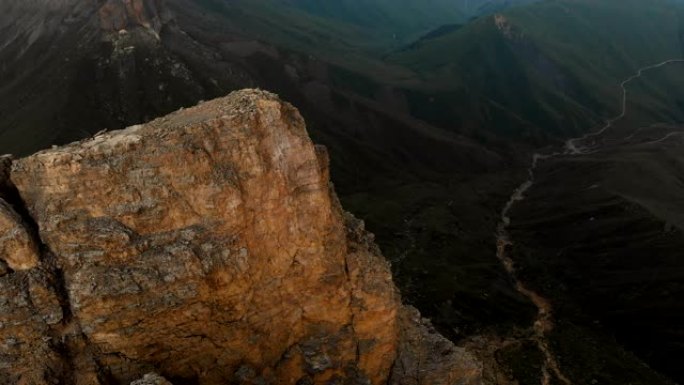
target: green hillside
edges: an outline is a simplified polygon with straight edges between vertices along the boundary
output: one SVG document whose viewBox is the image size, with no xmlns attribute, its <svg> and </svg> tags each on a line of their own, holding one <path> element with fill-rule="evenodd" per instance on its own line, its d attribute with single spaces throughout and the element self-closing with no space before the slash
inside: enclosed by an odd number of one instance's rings
<svg viewBox="0 0 684 385">
<path fill-rule="evenodd" d="M 310 0 L 276 0 L 280 3 L 295 7 L 314 15 L 363 27 L 380 33 L 392 35 L 396 42 L 400 42 L 441 25 L 466 23 L 470 19 L 516 6 L 532 3 L 539 0 L 378 0 L 344 0 L 332 1 Z"/>
<path fill-rule="evenodd" d="M 481 18 L 460 29 L 397 52 L 386 59 L 391 63 L 411 68 L 434 93 L 454 92 L 461 95 L 466 94 L 480 106 L 488 104 L 509 112 L 513 120 L 523 120 L 538 135 L 550 134 L 566 135 L 593 128 L 603 117 L 613 115 L 619 108 L 620 82 L 641 67 L 682 56 L 680 29 L 682 25 L 682 7 L 665 0 L 657 0 L 647 3 L 637 0 L 618 1 L 552 0 Z M 470 111 L 451 111 L 453 119 Z"/>
<path fill-rule="evenodd" d="M 310 14 L 360 27 L 370 31 L 392 44 L 397 44 L 444 24 L 464 22 L 467 18 L 454 0 L 345 0 L 330 1 L 309 0 L 275 0 L 274 2 L 289 5 Z"/>
<path fill-rule="evenodd" d="M 470 17 L 476 17 L 503 10 L 510 7 L 518 6 L 532 3 L 540 0 L 460 0 L 456 2 L 462 12 Z"/>
<path fill-rule="evenodd" d="M 467 18 L 451 0 L 401 0 L 397 1 L 377 0 L 353 0 L 329 1 L 305 0 L 202 0 L 197 1 L 208 10 L 230 16 L 232 21 L 251 35 L 297 49 L 316 52 L 327 51 L 364 50 L 367 54 L 375 56 L 384 51 L 408 42 L 433 29 L 445 24 L 466 22 Z"/>
<path fill-rule="evenodd" d="M 197 0 L 209 11 L 230 16 L 232 22 L 251 35 L 265 40 L 308 53 L 322 54 L 360 52 L 367 56 L 377 57 L 406 44 L 444 25 L 463 24 L 476 17 L 514 6 L 533 2 L 538 0 L 347 0 L 331 1 L 309 0 Z"/>
</svg>

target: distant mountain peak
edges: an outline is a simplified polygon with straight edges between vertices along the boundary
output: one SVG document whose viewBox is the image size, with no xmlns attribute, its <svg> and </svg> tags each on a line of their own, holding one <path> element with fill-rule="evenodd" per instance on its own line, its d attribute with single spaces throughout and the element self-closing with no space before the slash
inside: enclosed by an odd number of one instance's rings
<svg viewBox="0 0 684 385">
<path fill-rule="evenodd" d="M 107 0 L 98 10 L 101 28 L 105 31 L 112 32 L 116 32 L 128 29 L 134 27 L 141 27 L 153 30 L 158 33 L 161 29 L 163 23 L 166 18 L 164 15 L 164 7 L 163 0 Z"/>
<path fill-rule="evenodd" d="M 511 39 L 518 39 L 523 37 L 522 33 L 513 25 L 505 15 L 498 13 L 493 16 L 494 22 L 496 26 L 506 38 Z"/>
</svg>

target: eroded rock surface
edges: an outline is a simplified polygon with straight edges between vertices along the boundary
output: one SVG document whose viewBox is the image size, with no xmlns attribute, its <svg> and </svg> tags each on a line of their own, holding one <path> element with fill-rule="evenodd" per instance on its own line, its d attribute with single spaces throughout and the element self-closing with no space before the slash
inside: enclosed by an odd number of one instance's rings
<svg viewBox="0 0 684 385">
<path fill-rule="evenodd" d="M 10 268 L 14 270 L 27 270 L 35 267 L 39 264 L 38 247 L 32 238 L 26 226 L 22 223 L 22 219 L 9 204 L 4 199 L 0 198 L 0 259 Z"/>
<path fill-rule="evenodd" d="M 27 270 L 36 267 L 39 262 L 38 246 L 30 233 L 30 231 L 20 216 L 10 204 L 8 201 L 11 197 L 12 186 L 9 180 L 9 175 L 11 164 L 11 158 L 3 155 L 0 159 L 0 276 L 7 272 L 7 268 L 14 270 Z"/>
<path fill-rule="evenodd" d="M 131 385 L 171 385 L 171 383 L 161 376 L 155 373 L 149 373 L 139 380 L 132 382 Z"/>
<path fill-rule="evenodd" d="M 471 385 L 482 384 L 483 369 L 481 363 L 474 360 L 470 353 L 463 348 L 454 346 L 454 344 L 436 331 L 429 320 L 423 319 L 418 311 L 414 308 L 407 306 L 401 309 L 399 313 L 400 337 L 399 355 L 393 367 L 391 385 L 451 385 L 455 384 L 464 385 Z"/>
<path fill-rule="evenodd" d="M 416 312 L 403 308 L 387 263 L 361 222 L 342 210 L 330 186 L 326 150 L 312 145 L 298 110 L 266 92 L 246 90 L 147 123 L 13 161 L 11 178 L 40 232 L 43 253 L 31 264 L 0 278 L 3 325 L 14 325 L 0 330 L 0 377 L 13 379 L 7 383 L 39 383 L 43 380 L 82 384 L 124 384 L 158 380 L 147 373 L 158 373 L 173 383 L 239 384 L 478 384 L 477 362 L 425 325 Z"/>
</svg>

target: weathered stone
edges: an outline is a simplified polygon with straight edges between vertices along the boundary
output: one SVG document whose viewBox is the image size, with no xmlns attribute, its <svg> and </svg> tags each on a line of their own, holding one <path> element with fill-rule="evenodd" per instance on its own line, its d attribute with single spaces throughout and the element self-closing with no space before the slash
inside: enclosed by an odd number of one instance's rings
<svg viewBox="0 0 684 385">
<path fill-rule="evenodd" d="M 437 332 L 428 320 L 422 319 L 419 312 L 411 307 L 403 307 L 399 315 L 401 328 L 401 336 L 398 357 L 393 368 L 390 385 L 451 385 L 455 384 L 464 385 L 482 385 L 482 364 L 471 354 L 463 348 L 458 347 Z"/>
<path fill-rule="evenodd" d="M 0 384 L 48 384 L 51 377 L 59 378 L 62 370 L 62 361 L 54 347 L 50 335 L 48 321 L 53 322 L 61 319 L 61 311 L 59 307 L 50 309 L 45 304 L 51 300 L 47 298 L 54 298 L 53 293 L 44 281 L 36 282 L 31 275 L 36 273 L 37 268 L 27 272 L 17 272 L 0 277 Z M 34 299 L 43 302 L 38 309 L 33 302 Z M 26 285 L 26 281 L 30 281 L 31 291 Z M 50 293 L 44 296 L 37 292 Z M 32 296 L 31 290 L 37 295 Z"/>
<path fill-rule="evenodd" d="M 6 297 L 9 324 L 29 323 L 20 339 L 0 329 L 0 357 L 0 374 L 33 384 L 17 363 L 35 376 L 60 380 L 73 377 L 78 384 L 97 383 L 102 377 L 118 383 L 150 384 L 158 378 L 145 373 L 155 371 L 170 379 L 206 385 L 236 382 L 243 384 L 386 384 L 391 374 L 395 384 L 472 384 L 477 373 L 471 358 L 423 324 L 418 316 L 403 309 L 387 263 L 360 221 L 343 212 L 329 183 L 327 154 L 323 148 L 313 146 L 298 111 L 269 93 L 249 89 L 148 123 L 46 151 L 13 162 L 11 178 L 40 230 L 41 243 L 45 244 L 44 267 L 20 273 L 31 275 L 20 280 L 15 272 L 1 278 L 13 283 Z M 68 353 L 62 360 L 39 362 L 15 346 L 43 346 L 35 351 L 54 355 L 55 346 Z M 434 372 L 413 382 L 404 381 L 397 364 L 409 371 L 417 361 Z"/>
<path fill-rule="evenodd" d="M 0 258 L 13 270 L 27 270 L 36 267 L 39 263 L 38 247 L 21 218 L 9 204 L 4 199 L 0 198 Z"/>
<path fill-rule="evenodd" d="M 13 198 L 14 188 L 10 179 L 10 175 L 13 158 L 9 155 L 2 155 L 0 158 L 0 277 L 8 272 L 7 268 L 14 270 L 27 270 L 36 267 L 39 263 L 39 253 L 38 246 L 29 231 L 22 219 L 12 206 L 7 200 Z"/>
<path fill-rule="evenodd" d="M 172 385 L 171 383 L 161 376 L 157 374 L 153 373 L 146 374 L 139 380 L 131 382 L 131 385 Z"/>
</svg>

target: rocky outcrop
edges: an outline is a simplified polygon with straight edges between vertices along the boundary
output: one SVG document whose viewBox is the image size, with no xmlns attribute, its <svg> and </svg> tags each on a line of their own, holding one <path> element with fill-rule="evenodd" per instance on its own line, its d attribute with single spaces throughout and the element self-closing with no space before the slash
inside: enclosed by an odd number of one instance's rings
<svg viewBox="0 0 684 385">
<path fill-rule="evenodd" d="M 0 279 L 0 323 L 0 376 L 8 383 L 49 383 L 54 380 L 80 384 L 166 383 L 154 371 L 173 383 L 225 384 L 474 384 L 479 383 L 478 365 L 470 355 L 436 334 L 415 312 L 402 307 L 388 265 L 361 222 L 342 210 L 329 183 L 326 149 L 312 145 L 297 109 L 262 91 L 242 91 L 148 123 L 46 151 L 12 162 L 11 180 L 39 231 L 41 247 L 31 245 L 30 250 L 43 253 Z M 9 266 L 21 248 L 16 241 L 2 251 Z M 10 215 L 15 226 L 22 221 L 19 215 Z"/>
<path fill-rule="evenodd" d="M 158 33 L 161 29 L 163 22 L 163 14 L 164 10 L 162 0 L 107 0 L 98 10 L 101 28 L 105 31 L 112 32 L 118 32 L 126 29 L 130 27 L 142 27 L 153 30 Z"/>
<path fill-rule="evenodd" d="M 10 197 L 11 187 L 9 180 L 9 174 L 11 163 L 11 157 L 4 156 L 0 158 L 0 275 L 6 273 L 8 268 L 15 270 L 27 270 L 38 266 L 38 246 L 35 242 L 27 227 L 23 222 L 21 217 L 7 201 Z"/>
<path fill-rule="evenodd" d="M 429 320 L 422 318 L 418 310 L 409 306 L 403 306 L 399 312 L 400 334 L 398 356 L 393 366 L 391 385 L 421 385 L 436 384 L 443 385 L 466 384 L 473 385 L 482 383 L 483 368 L 481 363 L 473 359 L 470 353 L 454 344 L 436 331 Z"/>
<path fill-rule="evenodd" d="M 164 378 L 155 373 L 149 373 L 139 380 L 132 382 L 131 385 L 172 385 Z"/>
<path fill-rule="evenodd" d="M 31 236 L 26 226 L 22 224 L 22 220 L 14 210 L 4 199 L 0 198 L 0 257 L 5 264 L 14 270 L 27 270 L 38 266 L 38 248 Z"/>
</svg>

